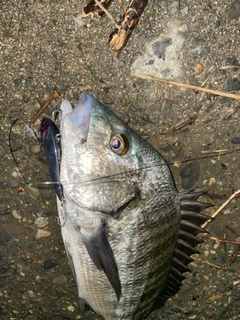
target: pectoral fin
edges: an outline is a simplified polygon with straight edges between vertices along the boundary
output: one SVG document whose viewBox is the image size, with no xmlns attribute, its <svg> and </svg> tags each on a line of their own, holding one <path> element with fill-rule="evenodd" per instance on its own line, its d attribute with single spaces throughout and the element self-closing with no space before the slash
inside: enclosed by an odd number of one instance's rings
<svg viewBox="0 0 240 320">
<path fill-rule="evenodd" d="M 81 230 L 81 234 L 82 234 L 85 245 L 90 257 L 99 271 L 103 270 L 110 282 L 116 294 L 118 301 L 120 298 L 122 293 L 121 290 L 121 285 L 117 266 L 112 249 L 108 241 L 107 234 L 107 227 L 106 223 L 101 223 L 98 227 L 97 231 L 91 235 L 84 230 Z"/>
</svg>

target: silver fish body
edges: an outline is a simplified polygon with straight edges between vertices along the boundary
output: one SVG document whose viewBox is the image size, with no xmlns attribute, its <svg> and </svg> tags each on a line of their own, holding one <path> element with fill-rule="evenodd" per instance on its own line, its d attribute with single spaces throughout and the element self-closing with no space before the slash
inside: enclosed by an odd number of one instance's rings
<svg viewBox="0 0 240 320">
<path fill-rule="evenodd" d="M 181 194 L 177 191 L 170 171 L 164 159 L 152 146 L 133 131 L 109 109 L 87 94 L 83 93 L 74 109 L 67 100 L 62 103 L 61 141 L 62 153 L 60 181 L 63 187 L 65 202 L 64 207 L 58 202 L 59 215 L 63 225 L 62 234 L 68 258 L 77 282 L 78 294 L 83 306 L 84 302 L 107 320 L 122 319 L 143 319 L 153 310 L 157 308 L 170 296 L 179 290 L 184 273 L 188 270 L 186 266 L 191 260 L 190 255 L 196 252 L 194 248 L 200 241 L 195 235 L 200 231 L 199 224 L 208 219 L 199 212 L 208 205 L 196 202 L 199 194 Z"/>
</svg>

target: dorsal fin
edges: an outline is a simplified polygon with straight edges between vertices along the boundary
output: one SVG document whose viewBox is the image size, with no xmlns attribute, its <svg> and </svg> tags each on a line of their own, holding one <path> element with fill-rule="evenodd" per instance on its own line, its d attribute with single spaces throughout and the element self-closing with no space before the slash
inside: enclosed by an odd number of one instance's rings
<svg viewBox="0 0 240 320">
<path fill-rule="evenodd" d="M 211 206 L 210 204 L 200 202 L 196 201 L 204 192 L 185 192 L 180 194 L 181 219 L 179 232 L 177 241 L 168 275 L 166 281 L 164 289 L 161 293 L 160 300 L 156 302 L 155 307 L 159 307 L 163 305 L 166 300 L 173 295 L 178 292 L 182 284 L 183 279 L 185 279 L 184 274 L 185 272 L 189 271 L 187 266 L 192 260 L 191 255 L 195 253 L 200 253 L 194 248 L 203 241 L 195 236 L 202 232 L 208 232 L 201 228 L 201 224 L 210 219 L 211 217 L 201 214 L 201 211 Z"/>
</svg>

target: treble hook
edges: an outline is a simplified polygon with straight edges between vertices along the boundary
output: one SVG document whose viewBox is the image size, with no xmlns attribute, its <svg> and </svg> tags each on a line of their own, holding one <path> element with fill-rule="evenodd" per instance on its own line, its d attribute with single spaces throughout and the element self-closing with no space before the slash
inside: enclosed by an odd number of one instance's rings
<svg viewBox="0 0 240 320">
<path fill-rule="evenodd" d="M 60 110 L 54 110 L 52 113 L 52 121 L 54 121 L 54 122 L 58 119 L 61 123 L 62 119 L 62 110 L 58 109 Z"/>
</svg>

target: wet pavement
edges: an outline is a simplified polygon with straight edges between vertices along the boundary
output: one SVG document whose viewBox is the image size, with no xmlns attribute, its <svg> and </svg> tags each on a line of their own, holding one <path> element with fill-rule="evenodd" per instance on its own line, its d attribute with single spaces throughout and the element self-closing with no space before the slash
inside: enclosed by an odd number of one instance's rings
<svg viewBox="0 0 240 320">
<path fill-rule="evenodd" d="M 205 87 L 240 94 L 240 42 L 239 38 L 240 16 L 240 1 L 150 1 L 125 48 L 118 55 L 108 48 L 108 36 L 116 28 L 106 16 L 99 20 L 89 18 L 81 19 L 84 2 L 70 0 L 66 1 L 0 1 L 1 16 L 0 39 L 0 99 L 1 103 L 0 150 L 1 160 L 0 197 L 0 319 L 81 319 L 75 282 L 68 264 L 57 219 L 57 211 L 54 191 L 39 184 L 49 180 L 43 152 L 20 120 L 12 130 L 11 143 L 21 171 L 17 167 L 10 152 L 9 133 L 11 125 L 17 116 L 27 123 L 56 89 L 60 94 L 31 127 L 38 133 L 41 119 L 59 108 L 62 99 L 69 99 L 74 105 L 82 91 L 87 91 L 127 121 L 130 127 L 145 137 L 167 160 L 170 164 L 178 189 L 195 189 L 209 191 L 208 199 L 216 206 L 209 210 L 209 214 L 215 210 L 234 192 L 240 189 L 239 166 L 240 135 L 239 124 L 239 100 L 189 90 L 134 78 L 134 73 L 142 73 L 200 86 L 209 77 Z M 220 243 L 211 237 L 239 243 L 240 225 L 240 201 L 236 196 L 207 227 L 209 234 L 204 235 L 205 242 L 198 247 L 201 253 L 191 265 L 192 273 L 187 275 L 180 292 L 167 302 L 162 309 L 153 313 L 148 319 L 212 319 L 235 320 L 240 318 L 240 260 L 237 244 Z M 117 22 L 129 1 L 115 1 L 108 9 Z M 102 319 L 92 311 L 88 310 L 84 319 Z M 196 118 L 193 124 L 187 126 L 187 121 L 192 117 Z M 37 184 L 42 187 L 26 186 L 26 182 Z"/>
</svg>

